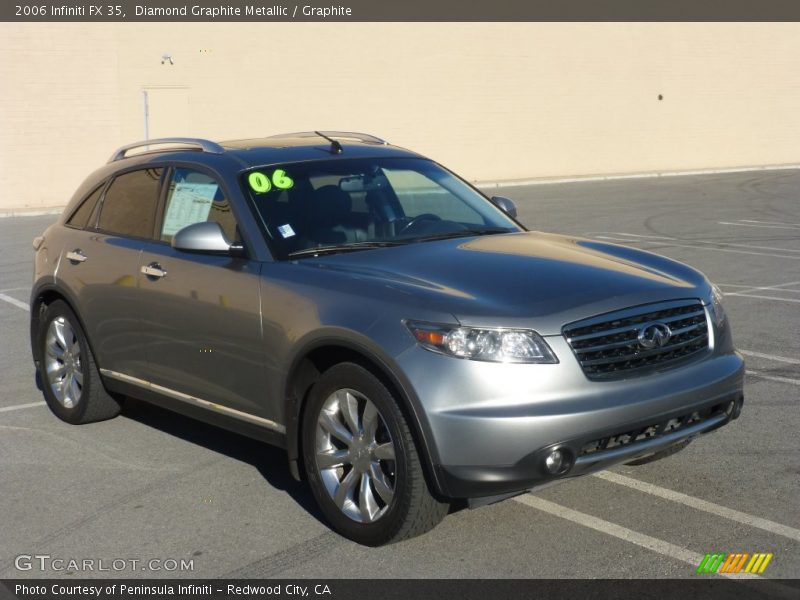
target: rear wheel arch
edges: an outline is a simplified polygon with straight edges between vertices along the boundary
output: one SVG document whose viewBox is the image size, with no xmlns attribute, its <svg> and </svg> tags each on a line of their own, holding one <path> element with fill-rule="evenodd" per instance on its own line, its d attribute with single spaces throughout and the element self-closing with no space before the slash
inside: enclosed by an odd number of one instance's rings
<svg viewBox="0 0 800 600">
<path fill-rule="evenodd" d="M 41 358 L 36 343 L 41 316 L 50 304 L 59 300 L 65 302 L 73 313 L 83 331 L 90 349 L 98 365 L 103 361 L 95 351 L 95 346 L 85 322 L 79 310 L 77 310 L 78 302 L 67 292 L 61 288 L 54 285 L 47 285 L 42 287 L 31 297 L 30 328 L 31 344 L 34 361 L 37 365 Z"/>
<path fill-rule="evenodd" d="M 66 303 L 75 315 L 84 331 L 86 331 L 85 325 L 80 315 L 75 309 L 75 305 L 66 294 L 54 287 L 47 286 L 38 290 L 31 298 L 30 309 L 30 326 L 31 346 L 34 360 L 37 364 L 41 359 L 40 351 L 36 342 L 38 338 L 41 317 L 49 305 L 56 301 L 60 300 Z"/>
<path fill-rule="evenodd" d="M 43 354 L 37 364 L 37 374 L 45 400 L 53 413 L 61 419 L 72 424 L 82 424 L 105 420 L 117 416 L 122 409 L 122 399 L 106 391 L 82 324 L 73 308 L 65 298 L 53 295 L 36 305 L 41 312 L 34 347 L 40 353 L 46 345 L 49 351 Z"/>
<path fill-rule="evenodd" d="M 436 475 L 437 454 L 430 435 L 409 390 L 409 383 L 404 385 L 385 360 L 361 344 L 350 341 L 328 339 L 312 343 L 301 351 L 293 363 L 286 381 L 285 394 L 286 443 L 292 475 L 298 479 L 305 479 L 302 470 L 302 447 L 300 426 L 309 392 L 323 372 L 338 364 L 349 362 L 361 366 L 380 380 L 398 401 L 399 406 L 411 428 L 413 438 L 419 449 L 426 478 L 432 491 L 445 498 L 446 494 Z"/>
</svg>

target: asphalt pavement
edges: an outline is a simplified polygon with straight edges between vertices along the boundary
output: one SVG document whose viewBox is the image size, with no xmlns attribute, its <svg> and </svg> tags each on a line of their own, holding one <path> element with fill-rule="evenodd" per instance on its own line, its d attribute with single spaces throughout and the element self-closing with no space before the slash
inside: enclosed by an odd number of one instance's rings
<svg viewBox="0 0 800 600">
<path fill-rule="evenodd" d="M 722 288 L 736 343 L 748 360 L 743 417 L 666 460 L 639 467 L 620 467 L 483 508 L 454 512 L 426 536 L 378 549 L 361 547 L 331 532 L 322 520 L 305 485 L 292 481 L 282 451 L 140 402 L 129 401 L 119 419 L 77 427 L 58 421 L 42 403 L 29 352 L 27 304 L 32 275 L 32 241 L 56 216 L 0 218 L 0 500 L 0 577 L 190 577 L 595 578 L 692 577 L 705 552 L 765 552 L 775 554 L 762 578 L 800 578 L 800 323 L 800 171 L 785 170 L 695 176 L 663 177 L 493 188 L 488 193 L 513 197 L 527 227 L 630 245 L 681 260 L 701 269 Z M 114 560 L 126 562 L 124 570 L 76 570 L 69 559 L 111 566 Z"/>
</svg>

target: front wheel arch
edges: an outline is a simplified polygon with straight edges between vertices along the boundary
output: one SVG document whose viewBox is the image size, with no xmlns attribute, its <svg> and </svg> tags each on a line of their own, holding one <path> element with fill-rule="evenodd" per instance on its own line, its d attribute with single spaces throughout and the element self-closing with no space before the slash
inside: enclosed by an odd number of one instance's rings
<svg viewBox="0 0 800 600">
<path fill-rule="evenodd" d="M 299 480 L 304 479 L 302 455 L 303 450 L 300 435 L 300 426 L 309 392 L 322 373 L 340 363 L 351 362 L 364 368 L 380 380 L 398 401 L 399 406 L 411 428 L 412 435 L 420 451 L 424 473 L 431 490 L 442 498 L 448 498 L 446 491 L 437 477 L 435 466 L 438 462 L 438 455 L 427 425 L 411 397 L 410 384 L 403 385 L 387 363 L 361 344 L 350 341 L 325 339 L 309 344 L 296 358 L 286 380 L 285 395 L 286 446 L 292 475 Z"/>
<path fill-rule="evenodd" d="M 338 533 L 361 544 L 375 546 L 392 543 L 420 535 L 435 527 L 446 515 L 450 507 L 449 501 L 440 499 L 433 494 L 425 476 L 418 446 L 398 401 L 380 379 L 358 364 L 344 361 L 325 371 L 311 390 L 303 416 L 301 430 L 309 486 L 325 518 Z"/>
</svg>

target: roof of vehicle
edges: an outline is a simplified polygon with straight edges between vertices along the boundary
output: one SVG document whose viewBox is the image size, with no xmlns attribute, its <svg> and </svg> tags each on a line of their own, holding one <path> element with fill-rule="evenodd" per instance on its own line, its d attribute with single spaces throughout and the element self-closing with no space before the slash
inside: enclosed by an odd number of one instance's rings
<svg viewBox="0 0 800 600">
<path fill-rule="evenodd" d="M 266 137 L 215 142 L 199 138 L 162 138 L 143 141 L 121 147 L 111 156 L 110 163 L 144 154 L 164 156 L 164 153 L 190 150 L 212 155 L 222 154 L 234 157 L 246 167 L 266 164 L 342 158 L 352 158 L 382 156 L 391 157 L 420 157 L 416 153 L 391 145 L 379 138 L 368 134 L 349 132 L 299 132 Z M 143 149 L 146 151 L 128 155 L 128 151 Z"/>
</svg>

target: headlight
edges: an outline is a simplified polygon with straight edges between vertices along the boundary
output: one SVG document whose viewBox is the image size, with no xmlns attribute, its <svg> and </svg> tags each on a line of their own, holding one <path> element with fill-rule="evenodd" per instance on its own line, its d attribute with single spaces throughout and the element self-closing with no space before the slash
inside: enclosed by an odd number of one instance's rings
<svg viewBox="0 0 800 600">
<path fill-rule="evenodd" d="M 553 364 L 559 362 L 542 337 L 532 330 L 512 329 L 485 329 L 410 321 L 406 321 L 406 325 L 419 344 L 426 349 L 436 352 L 460 358 L 493 362 Z"/>
<path fill-rule="evenodd" d="M 715 284 L 711 284 L 711 305 L 714 321 L 717 327 L 721 328 L 725 322 L 726 316 L 722 303 L 722 292 Z"/>
</svg>

